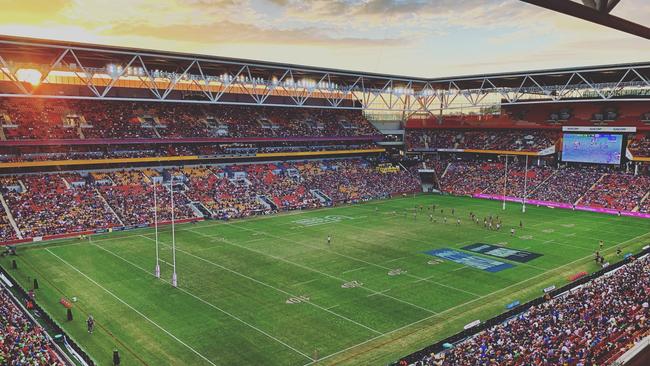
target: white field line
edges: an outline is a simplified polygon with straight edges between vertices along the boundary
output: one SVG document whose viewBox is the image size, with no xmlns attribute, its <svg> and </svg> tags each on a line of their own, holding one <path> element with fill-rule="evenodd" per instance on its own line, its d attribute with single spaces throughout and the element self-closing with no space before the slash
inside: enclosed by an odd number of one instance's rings
<svg viewBox="0 0 650 366">
<path fill-rule="evenodd" d="M 187 348 L 204 360 L 210 364 L 216 366 L 213 362 L 184 342 L 167 330 L 162 327 L 142 313 L 129 304 L 109 290 L 104 287 L 65 260 L 54 253 L 50 249 L 46 249 L 48 252 L 73 269 L 95 285 L 100 288 L 120 302 L 135 312 L 143 318 L 171 337 L 173 339 Z"/>
<path fill-rule="evenodd" d="M 279 343 L 309 359 L 314 360 L 306 354 L 287 344 L 281 340 L 256 327 L 251 324 L 232 314 L 203 299 L 196 295 L 178 286 L 177 289 L 187 294 L 205 304 L 242 323 Z M 126 262 L 148 274 L 154 276 L 151 272 L 113 252 L 97 244 L 92 244 L 95 246 Z M 171 282 L 161 278 L 162 281 L 171 284 Z"/>
<path fill-rule="evenodd" d="M 403 257 L 401 257 L 393 259 L 388 260 L 382 263 L 389 263 L 400 260 L 408 257 L 405 256 Z"/>
<path fill-rule="evenodd" d="M 297 283 L 290 285 L 293 286 L 298 286 L 308 284 L 314 282 L 318 280 L 318 278 L 314 278 L 316 279 L 313 279 Z"/>
<path fill-rule="evenodd" d="M 438 276 L 440 276 L 440 274 L 436 274 L 420 279 L 418 279 L 412 282 L 412 283 L 416 283 L 429 280 L 431 278 Z"/>
<path fill-rule="evenodd" d="M 356 269 L 347 270 L 341 273 L 344 274 L 345 274 L 357 271 L 363 269 L 368 268 L 364 266 L 365 267 L 354 268 Z"/>
<path fill-rule="evenodd" d="M 382 295 L 391 290 L 392 289 L 387 289 L 376 293 L 373 293 L 366 296 L 369 297 L 370 297 L 378 295 Z"/>
<path fill-rule="evenodd" d="M 290 297 L 297 297 L 297 295 L 276 287 L 234 270 L 194 254 L 178 248 L 176 250 L 189 256 L 236 275 L 254 282 L 258 284 L 274 290 Z M 377 334 L 381 334 L 382 333 L 365 325 L 337 313 L 331 311 L 311 301 L 305 301 L 305 303 L 309 304 L 319 309 L 327 312 L 333 315 L 357 325 Z M 169 246 L 168 244 L 161 242 L 159 243 Z"/>
<path fill-rule="evenodd" d="M 308 366 L 335 356 L 342 353 L 363 345 L 385 336 L 399 331 L 412 326 L 436 317 L 437 316 L 445 314 L 456 309 L 478 301 L 484 298 L 504 291 L 511 288 L 538 278 L 548 273 L 556 271 L 565 267 L 567 267 L 591 257 L 593 255 L 588 255 L 584 257 L 563 265 L 531 277 L 518 282 L 475 299 L 470 300 L 466 302 L 445 310 L 437 314 L 432 315 L 390 331 L 347 348 L 310 362 L 302 366 Z M 602 252 L 607 252 L 622 245 L 648 235 L 650 233 L 645 233 L 606 249 Z"/>
<path fill-rule="evenodd" d="M 167 266 L 173 267 L 173 264 L 169 262 L 162 259 L 159 259 L 159 261 L 163 263 L 169 265 Z M 97 245 L 93 243 L 93 245 L 97 246 Z"/>
<path fill-rule="evenodd" d="M 326 277 L 334 279 L 343 283 L 349 282 L 349 281 L 340 277 L 332 275 L 304 265 L 289 260 L 281 257 L 272 255 L 267 253 L 243 246 L 227 240 L 222 240 L 224 243 L 271 258 L 290 264 L 294 266 L 299 267 L 312 272 L 320 274 Z M 413 304 L 404 300 L 387 295 L 381 293 L 381 295 L 402 303 L 409 305 L 427 312 L 431 314 L 435 314 L 438 313 L 434 311 L 415 304 Z M 358 287 L 373 293 L 378 293 L 378 291 L 372 289 L 365 286 L 360 286 Z M 204 234 L 200 232 L 194 232 L 197 234 L 206 237 L 211 237 L 210 235 Z"/>
</svg>

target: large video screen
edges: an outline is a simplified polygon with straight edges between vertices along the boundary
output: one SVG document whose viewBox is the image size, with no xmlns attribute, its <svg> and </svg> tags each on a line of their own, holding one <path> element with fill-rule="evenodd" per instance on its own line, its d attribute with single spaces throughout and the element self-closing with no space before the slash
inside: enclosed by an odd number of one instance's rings
<svg viewBox="0 0 650 366">
<path fill-rule="evenodd" d="M 599 163 L 602 164 L 620 164 L 623 139 L 622 134 L 582 133 L 565 133 L 563 139 L 563 145 L 562 160 L 569 162 Z"/>
</svg>

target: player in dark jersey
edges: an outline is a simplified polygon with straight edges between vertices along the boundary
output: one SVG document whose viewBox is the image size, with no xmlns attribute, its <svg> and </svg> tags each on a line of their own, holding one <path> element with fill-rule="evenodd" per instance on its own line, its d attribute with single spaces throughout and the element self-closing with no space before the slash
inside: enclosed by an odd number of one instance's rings
<svg viewBox="0 0 650 366">
<path fill-rule="evenodd" d="M 92 315 L 89 315 L 86 321 L 87 325 L 87 330 L 89 334 L 92 334 L 94 330 L 95 321 Z"/>
</svg>

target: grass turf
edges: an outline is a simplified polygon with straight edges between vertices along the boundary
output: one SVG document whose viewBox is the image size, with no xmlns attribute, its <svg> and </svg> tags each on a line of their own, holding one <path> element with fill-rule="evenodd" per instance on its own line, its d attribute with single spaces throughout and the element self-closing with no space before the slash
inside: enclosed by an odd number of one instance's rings
<svg viewBox="0 0 650 366">
<path fill-rule="evenodd" d="M 617 262 L 616 247 L 632 253 L 650 241 L 650 220 L 529 206 L 525 214 L 518 205 L 509 203 L 503 212 L 500 202 L 445 196 L 419 196 L 227 222 L 207 221 L 202 223 L 178 225 L 176 234 L 179 289 L 171 288 L 171 227 L 160 228 L 161 281 L 152 276 L 155 262 L 155 234 L 151 228 L 93 236 L 90 240 L 71 239 L 19 248 L 18 270 L 11 272 L 26 288 L 34 277 L 40 279 L 37 301 L 101 364 L 111 364 L 112 348 L 120 349 L 124 365 L 216 365 L 241 364 L 285 365 L 328 364 L 384 364 L 461 330 L 463 325 L 476 319 L 486 319 L 504 311 L 504 305 L 516 299 L 523 302 L 539 296 L 544 286 L 566 284 L 567 276 L 582 270 L 593 271 L 598 268 L 592 259 L 600 239 L 605 241 L 605 258 Z M 448 261 L 437 264 L 427 264 L 433 257 L 422 252 L 438 248 L 458 248 L 478 242 L 500 244 L 544 255 L 525 264 L 474 254 L 512 264 L 516 267 L 492 273 Z M 501 215 L 505 227 L 499 232 L 489 231 L 469 221 L 470 210 L 482 218 L 489 215 Z M 73 310 L 77 319 L 65 322 L 65 309 L 58 302 L 61 297 L 78 297 Z M 97 324 L 95 334 L 87 334 L 84 320 L 88 313 L 93 315 Z M 438 207 L 435 214 L 438 223 L 430 223 L 428 207 L 434 202 Z M 462 221 L 459 227 L 452 218 L 451 208 Z M 396 268 L 406 271 L 398 275 L 387 274 Z M 9 269 L 9 259 L 3 258 L 0 263 Z M 513 225 L 518 230 L 514 238 L 509 231 Z M 332 245 L 327 245 L 326 236 L 332 235 Z M 520 219 L 524 221 L 524 230 L 518 229 Z M 450 220 L 447 224 L 441 223 L 444 215 Z"/>
</svg>

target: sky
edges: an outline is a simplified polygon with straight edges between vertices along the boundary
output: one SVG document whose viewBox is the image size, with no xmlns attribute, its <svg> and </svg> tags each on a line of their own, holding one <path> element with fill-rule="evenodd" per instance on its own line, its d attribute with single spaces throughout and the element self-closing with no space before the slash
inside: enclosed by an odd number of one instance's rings
<svg viewBox="0 0 650 366">
<path fill-rule="evenodd" d="M 618 63 L 650 61 L 650 41 L 514 0 L 195 0 L 0 0 L 0 34 L 194 53 L 419 77 L 436 77 Z M 650 26 L 650 0 L 622 0 L 612 14 Z"/>
</svg>

